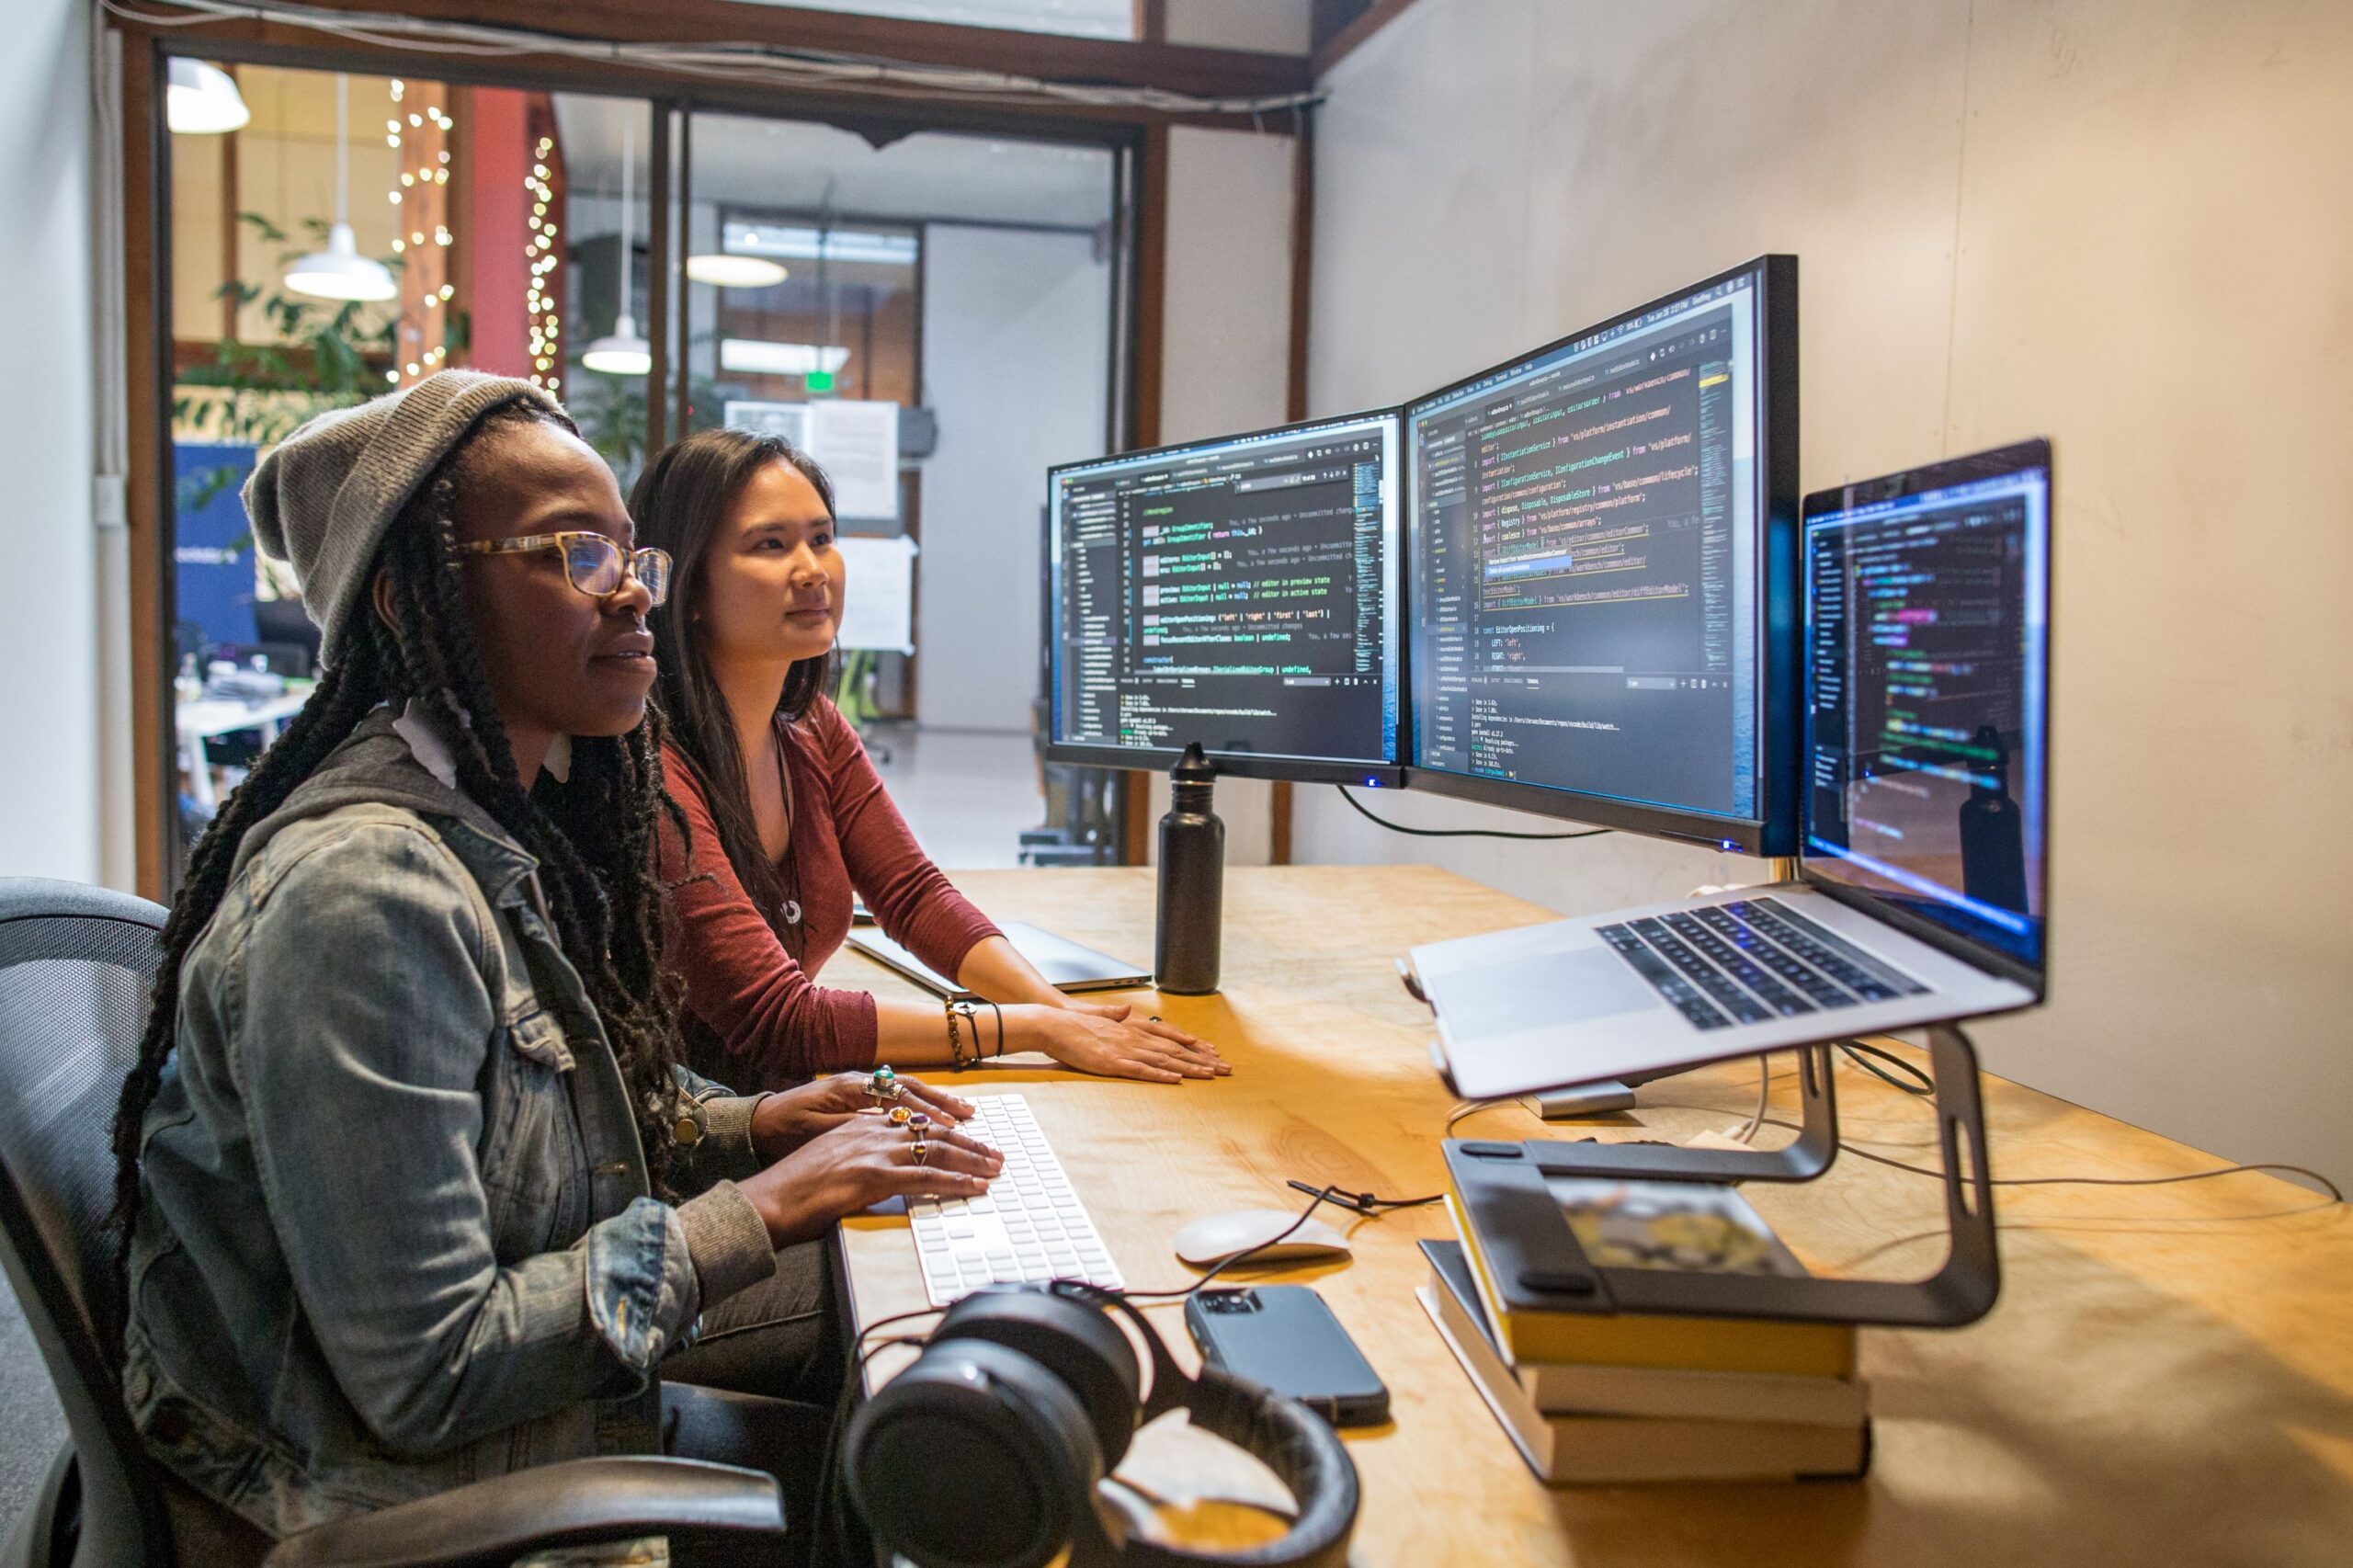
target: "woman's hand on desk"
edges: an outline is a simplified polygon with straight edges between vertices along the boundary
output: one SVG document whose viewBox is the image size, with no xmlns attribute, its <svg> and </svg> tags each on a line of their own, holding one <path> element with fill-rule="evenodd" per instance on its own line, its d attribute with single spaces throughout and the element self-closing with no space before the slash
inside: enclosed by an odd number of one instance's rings
<svg viewBox="0 0 2353 1568">
<path fill-rule="evenodd" d="M 1001 1155 L 965 1134 L 937 1123 L 924 1130 L 925 1162 L 912 1158 L 916 1141 L 907 1129 L 879 1115 L 853 1115 L 737 1185 L 761 1215 L 773 1244 L 779 1247 L 818 1237 L 835 1221 L 893 1197 L 969 1198 L 982 1195 L 1004 1164 Z"/>
<path fill-rule="evenodd" d="M 755 1145 L 764 1163 L 772 1162 L 858 1115 L 876 1110 L 878 1103 L 869 1092 L 871 1074 L 845 1073 L 816 1079 L 811 1083 L 764 1096 L 754 1112 L 752 1131 Z M 903 1092 L 899 1103 L 930 1116 L 934 1124 L 952 1125 L 971 1119 L 976 1108 L 969 1102 L 916 1078 L 902 1075 L 896 1079 Z"/>
<path fill-rule="evenodd" d="M 1172 1083 L 1187 1078 L 1209 1078 L 1228 1074 L 1232 1070 L 1212 1045 L 1157 1018 L 1135 1018 L 1131 1006 L 1071 1003 L 1062 1006 L 1026 1005 L 1004 1007 L 1007 1051 L 1044 1051 L 1064 1065 L 1097 1074 Z"/>
</svg>

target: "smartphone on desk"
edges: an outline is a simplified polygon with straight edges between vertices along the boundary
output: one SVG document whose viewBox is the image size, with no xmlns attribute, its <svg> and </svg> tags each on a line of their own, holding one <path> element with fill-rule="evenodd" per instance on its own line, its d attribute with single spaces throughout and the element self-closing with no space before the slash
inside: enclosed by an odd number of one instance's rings
<svg viewBox="0 0 2353 1568">
<path fill-rule="evenodd" d="M 1389 1392 L 1332 1312 L 1313 1290 L 1301 1285 L 1200 1290 L 1186 1300 L 1186 1324 L 1207 1364 L 1297 1400 L 1336 1426 L 1376 1425 L 1388 1419 Z"/>
</svg>

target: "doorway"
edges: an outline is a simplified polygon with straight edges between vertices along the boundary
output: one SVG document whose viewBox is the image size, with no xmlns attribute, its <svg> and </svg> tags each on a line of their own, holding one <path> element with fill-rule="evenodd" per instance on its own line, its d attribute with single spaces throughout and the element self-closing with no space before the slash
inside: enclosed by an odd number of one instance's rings
<svg viewBox="0 0 2353 1568">
<path fill-rule="evenodd" d="M 853 562 L 840 695 L 926 849 L 950 869 L 1072 858 L 1116 858 L 1099 790 L 1041 767 L 1033 745 L 1045 469 L 1125 445 L 1135 148 L 1123 127 L 1087 140 L 835 124 L 611 96 L 222 62 L 246 119 L 169 135 L 172 381 L 165 583 L 176 745 L 162 830 L 167 881 L 176 885 L 188 845 L 314 679 L 320 653 L 288 577 L 255 551 L 236 492 L 261 453 L 307 418 L 455 365 L 531 378 L 564 402 L 627 490 L 653 444 L 727 422 L 785 430 L 834 471 Z"/>
</svg>

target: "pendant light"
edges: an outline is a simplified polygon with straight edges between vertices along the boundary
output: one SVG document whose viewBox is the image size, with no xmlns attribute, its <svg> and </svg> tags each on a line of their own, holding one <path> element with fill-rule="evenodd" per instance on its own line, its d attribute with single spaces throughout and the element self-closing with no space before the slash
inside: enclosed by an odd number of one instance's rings
<svg viewBox="0 0 2353 1568">
<path fill-rule="evenodd" d="M 632 145 L 628 110 L 622 117 L 618 310 L 612 333 L 589 343 L 581 358 L 587 369 L 617 376 L 642 376 L 651 373 L 650 346 L 640 335 L 631 309 L 632 260 L 631 222 L 632 207 Z"/>
<path fill-rule="evenodd" d="M 790 274 L 785 266 L 769 258 L 732 252 L 714 252 L 688 256 L 685 269 L 690 280 L 722 288 L 766 288 L 784 281 Z"/>
<path fill-rule="evenodd" d="M 233 79 L 217 66 L 192 59 L 174 56 L 168 63 L 167 123 L 170 131 L 182 134 L 219 134 L 235 131 L 249 123 L 251 115 Z"/>
<path fill-rule="evenodd" d="M 336 74 L 335 217 L 325 249 L 300 258 L 290 266 L 284 277 L 285 286 L 295 292 L 336 301 L 381 301 L 397 298 L 399 286 L 384 265 L 358 254 L 355 236 L 347 217 L 347 77 Z"/>
</svg>

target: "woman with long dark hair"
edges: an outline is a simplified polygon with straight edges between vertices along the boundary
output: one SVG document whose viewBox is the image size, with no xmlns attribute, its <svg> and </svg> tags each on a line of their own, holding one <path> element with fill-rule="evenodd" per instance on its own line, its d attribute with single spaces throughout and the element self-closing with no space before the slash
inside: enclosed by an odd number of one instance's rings
<svg viewBox="0 0 2353 1568">
<path fill-rule="evenodd" d="M 668 562 L 637 541 L 611 475 L 546 395 L 526 382 L 445 371 L 392 396 L 314 420 L 266 458 L 245 492 L 259 543 L 292 565 L 323 631 L 327 667 L 315 693 L 200 839 L 166 929 L 152 1017 L 116 1122 L 125 1400 L 150 1449 L 221 1532 L 275 1535 L 535 1463 L 733 1433 L 701 1450 L 782 1474 L 802 1520 L 825 1443 L 824 1411 L 779 1400 L 736 1400 L 721 1421 L 684 1386 L 695 1337 L 746 1301 L 767 1325 L 780 1262 L 844 1212 L 896 1193 L 981 1193 L 997 1157 L 950 1130 L 961 1103 L 931 1097 L 940 1126 L 923 1148 L 879 1117 L 812 1116 L 805 1096 L 742 1097 L 682 1070 L 660 956 L 661 890 L 651 869 L 661 784 L 648 612 L 664 596 Z"/>
<path fill-rule="evenodd" d="M 674 559 L 675 593 L 656 616 L 666 784 L 688 831 L 662 835 L 662 864 L 680 925 L 668 950 L 684 982 L 685 1033 L 697 1067 L 767 1085 L 895 1063 L 956 1063 L 1005 1051 L 1041 1051 L 1083 1071 L 1170 1083 L 1229 1071 L 1211 1045 L 1126 1006 L 1078 1004 L 1051 985 L 922 854 L 852 730 L 826 696 L 846 581 L 828 480 L 817 464 L 782 438 L 724 429 L 699 433 L 658 454 L 633 487 L 630 508 L 642 537 Z M 812 979 L 848 933 L 853 892 L 862 894 L 885 931 L 937 971 L 997 1006 L 967 1012 L 820 987 Z M 857 1080 L 846 1077 L 835 1093 L 852 1096 Z"/>
</svg>

